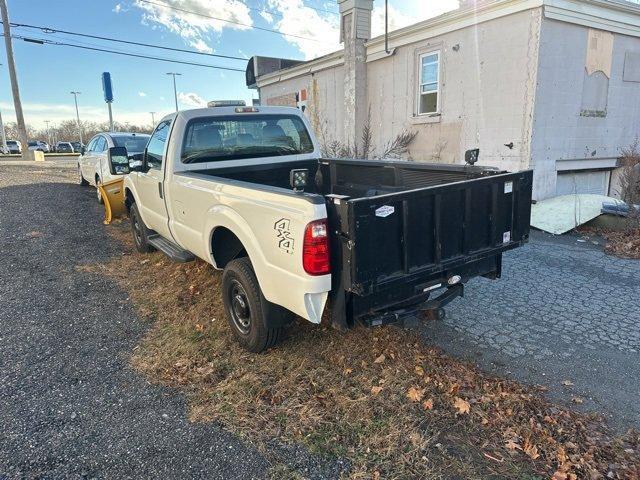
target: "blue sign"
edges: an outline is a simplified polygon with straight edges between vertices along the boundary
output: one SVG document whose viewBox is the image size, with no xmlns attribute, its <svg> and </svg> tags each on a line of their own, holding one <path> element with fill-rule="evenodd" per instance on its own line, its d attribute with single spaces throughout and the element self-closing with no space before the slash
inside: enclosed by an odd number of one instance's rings
<svg viewBox="0 0 640 480">
<path fill-rule="evenodd" d="M 109 72 L 104 72 L 102 75 L 102 81 L 105 103 L 112 103 L 114 98 L 113 97 L 113 89 L 112 87 L 111 76 Z"/>
</svg>

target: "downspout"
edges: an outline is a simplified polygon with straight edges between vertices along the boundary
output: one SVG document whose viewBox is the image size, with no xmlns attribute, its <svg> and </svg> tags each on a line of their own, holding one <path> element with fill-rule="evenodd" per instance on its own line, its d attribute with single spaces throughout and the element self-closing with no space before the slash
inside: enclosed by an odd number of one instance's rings
<svg viewBox="0 0 640 480">
<path fill-rule="evenodd" d="M 388 0 L 385 0 L 385 53 L 389 55 L 390 53 L 388 39 L 389 41 L 388 35 L 389 37 L 388 24 Z"/>
</svg>

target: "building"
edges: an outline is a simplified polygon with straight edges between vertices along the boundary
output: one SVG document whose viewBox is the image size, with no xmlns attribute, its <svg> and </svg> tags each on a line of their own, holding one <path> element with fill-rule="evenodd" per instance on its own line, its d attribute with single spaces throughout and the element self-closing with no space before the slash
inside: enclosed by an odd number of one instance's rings
<svg viewBox="0 0 640 480">
<path fill-rule="evenodd" d="M 474 4 L 390 33 L 385 43 L 385 36 L 370 38 L 373 0 L 340 0 L 342 50 L 310 61 L 298 62 L 253 57 L 247 68 L 247 85 L 258 90 L 263 105 L 291 105 L 305 108 L 316 129 L 325 138 L 351 144 L 361 136 L 365 124 L 369 124 L 378 148 L 405 130 L 418 132 L 406 157 L 416 161 L 461 163 L 466 149 L 481 148 L 480 163 L 510 170 L 534 168 L 534 198 L 539 199 L 572 192 L 616 195 L 615 169 L 621 147 L 629 146 L 640 133 L 640 6 L 619 0 L 480 0 Z"/>
</svg>

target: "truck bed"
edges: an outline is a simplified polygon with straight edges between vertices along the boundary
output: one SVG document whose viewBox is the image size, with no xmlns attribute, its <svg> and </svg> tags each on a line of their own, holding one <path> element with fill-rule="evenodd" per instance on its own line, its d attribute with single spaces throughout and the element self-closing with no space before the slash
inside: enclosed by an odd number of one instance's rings
<svg viewBox="0 0 640 480">
<path fill-rule="evenodd" d="M 324 196 L 332 239 L 332 309 L 335 323 L 347 325 L 358 319 L 367 320 L 408 305 L 425 302 L 436 287 L 451 287 L 451 278 L 458 277 L 461 285 L 477 275 L 496 279 L 501 275 L 502 253 L 528 242 L 531 205 L 532 171 L 509 173 L 492 168 L 393 161 L 322 159 L 317 161 L 293 162 L 239 169 L 229 169 L 201 172 L 229 179 L 261 184 L 289 190 L 289 171 L 294 168 L 307 168 L 310 172 L 311 185 L 304 192 Z"/>
</svg>

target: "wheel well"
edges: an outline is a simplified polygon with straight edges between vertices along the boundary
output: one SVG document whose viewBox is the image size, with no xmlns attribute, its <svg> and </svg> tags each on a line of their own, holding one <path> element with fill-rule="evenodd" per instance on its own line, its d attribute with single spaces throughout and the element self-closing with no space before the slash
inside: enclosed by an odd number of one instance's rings
<svg viewBox="0 0 640 480">
<path fill-rule="evenodd" d="M 230 230 L 224 227 L 217 227 L 213 233 L 211 243 L 211 249 L 217 268 L 223 269 L 231 261 L 235 259 L 248 256 L 248 255 L 244 246 L 238 237 Z"/>
<path fill-rule="evenodd" d="M 130 212 L 131 207 L 135 201 L 134 197 L 132 193 L 129 189 L 125 189 L 125 206 L 127 210 L 127 212 Z"/>
</svg>

